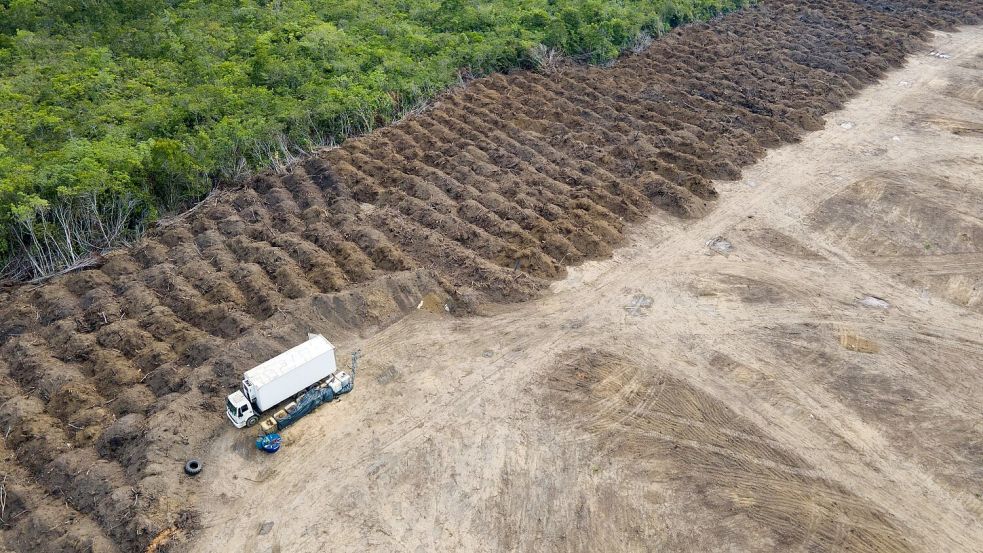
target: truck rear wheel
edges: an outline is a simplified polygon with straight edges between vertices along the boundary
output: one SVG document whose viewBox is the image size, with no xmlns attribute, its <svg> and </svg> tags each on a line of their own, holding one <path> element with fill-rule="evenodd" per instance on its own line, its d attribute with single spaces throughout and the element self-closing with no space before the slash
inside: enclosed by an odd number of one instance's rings
<svg viewBox="0 0 983 553">
<path fill-rule="evenodd" d="M 254 416 L 249 417 L 249 418 L 246 423 L 246 427 L 251 427 L 255 425 L 258 421 L 258 417 L 254 415 Z"/>
</svg>

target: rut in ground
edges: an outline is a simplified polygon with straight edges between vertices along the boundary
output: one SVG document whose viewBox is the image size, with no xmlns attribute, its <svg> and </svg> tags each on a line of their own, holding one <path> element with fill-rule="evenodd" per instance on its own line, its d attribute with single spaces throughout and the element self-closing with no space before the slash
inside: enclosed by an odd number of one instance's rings
<svg viewBox="0 0 983 553">
<path fill-rule="evenodd" d="M 246 368 L 303 339 L 303 324 L 277 326 L 277 317 L 318 317 L 341 328 L 386 323 L 379 306 L 395 311 L 411 309 L 424 293 L 444 293 L 461 312 L 483 301 L 520 301 L 531 297 L 569 265 L 610 254 L 630 224 L 659 207 L 681 216 L 698 216 L 711 208 L 716 194 L 710 179 L 733 179 L 767 150 L 823 126 L 822 117 L 904 60 L 934 29 L 978 22 L 983 5 L 972 1 L 895 2 L 819 0 L 762 3 L 744 11 L 672 31 L 645 51 L 608 67 L 566 66 L 548 74 L 521 72 L 480 79 L 442 97 L 432 108 L 392 126 L 306 159 L 284 175 L 262 174 L 238 188 L 219 191 L 192 212 L 153 231 L 136 247 L 107 255 L 102 266 L 59 277 L 43 285 L 8 289 L 0 297 L 0 423 L 6 502 L 1 515 L 6 546 L 21 551 L 140 551 L 163 531 L 193 532 L 198 516 L 188 508 L 189 483 L 179 469 L 223 425 L 222 400 Z"/>
</svg>

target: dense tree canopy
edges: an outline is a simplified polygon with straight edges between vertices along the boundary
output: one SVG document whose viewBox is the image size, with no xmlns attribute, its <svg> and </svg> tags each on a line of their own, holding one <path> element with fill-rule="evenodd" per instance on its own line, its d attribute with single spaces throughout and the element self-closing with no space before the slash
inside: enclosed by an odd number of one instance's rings
<svg viewBox="0 0 983 553">
<path fill-rule="evenodd" d="M 251 169 L 382 124 L 460 78 L 461 72 L 478 74 L 528 63 L 529 49 L 539 43 L 591 63 L 610 60 L 644 31 L 655 35 L 675 24 L 712 15 L 741 4 L 739 0 L 0 0 L 0 234 L 0 258 L 36 246 L 37 235 L 59 227 L 51 212 L 58 205 L 83 205 L 116 210 L 120 201 L 127 203 L 130 230 L 160 214 L 204 195 L 216 179 L 232 179 Z"/>
</svg>

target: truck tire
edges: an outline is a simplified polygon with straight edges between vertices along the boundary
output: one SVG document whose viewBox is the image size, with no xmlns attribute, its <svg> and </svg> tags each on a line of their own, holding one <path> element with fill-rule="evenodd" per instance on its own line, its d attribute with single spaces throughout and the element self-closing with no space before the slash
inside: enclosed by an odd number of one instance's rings
<svg viewBox="0 0 983 553">
<path fill-rule="evenodd" d="M 202 463 L 197 459 L 189 459 L 184 467 L 184 471 L 190 476 L 194 476 L 200 473 L 202 469 Z"/>
<path fill-rule="evenodd" d="M 255 425 L 259 421 L 258 417 L 254 415 L 255 416 L 252 416 L 247 420 L 246 425 L 247 427 L 251 427 Z"/>
</svg>

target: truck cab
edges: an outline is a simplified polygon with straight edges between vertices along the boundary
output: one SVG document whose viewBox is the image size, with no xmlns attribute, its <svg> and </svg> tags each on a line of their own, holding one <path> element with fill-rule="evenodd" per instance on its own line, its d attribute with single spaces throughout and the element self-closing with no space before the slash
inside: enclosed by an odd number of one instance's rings
<svg viewBox="0 0 983 553">
<path fill-rule="evenodd" d="M 258 422 L 258 416 L 254 411 L 250 401 L 246 399 L 246 397 L 240 389 L 227 397 L 227 416 L 236 428 L 250 427 L 254 425 Z"/>
</svg>

